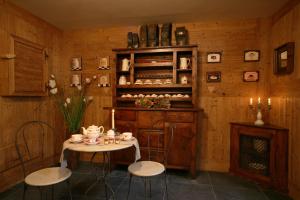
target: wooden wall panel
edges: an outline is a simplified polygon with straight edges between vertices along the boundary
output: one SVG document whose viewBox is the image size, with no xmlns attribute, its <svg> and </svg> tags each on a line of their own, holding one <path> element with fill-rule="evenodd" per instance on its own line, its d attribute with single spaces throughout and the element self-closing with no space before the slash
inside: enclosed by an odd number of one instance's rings
<svg viewBox="0 0 300 200">
<path fill-rule="evenodd" d="M 272 18 L 277 20 L 275 20 L 271 30 L 271 42 L 270 53 L 279 46 L 287 42 L 295 42 L 295 64 L 294 72 L 289 75 L 278 76 L 274 75 L 272 70 L 273 62 L 272 55 L 270 58 L 272 64 L 268 72 L 270 79 L 270 93 L 274 103 L 270 119 L 272 123 L 280 125 L 290 129 L 289 138 L 289 188 L 291 196 L 296 200 L 300 200 L 300 148 L 299 150 L 300 142 L 300 89 L 300 48 L 300 5 L 298 0 L 298 4 L 288 12 L 285 9 L 285 15 L 282 15 L 280 11 Z M 281 15 L 278 18 L 277 15 Z"/>
<path fill-rule="evenodd" d="M 59 150 L 54 145 L 54 139 L 58 144 L 62 142 L 61 137 L 62 125 L 57 119 L 57 113 L 52 111 L 56 110 L 53 103 L 48 97 L 0 97 L 0 165 L 0 192 L 6 189 L 23 178 L 19 167 L 13 167 L 16 163 L 16 153 L 14 143 L 15 133 L 18 127 L 26 121 L 31 120 L 43 120 L 55 127 L 61 127 L 57 129 L 57 136 L 53 137 L 54 136 L 47 135 L 46 141 L 49 147 L 45 152 L 46 157 L 53 160 L 61 151 L 61 146 Z M 25 11 L 10 4 L 6 1 L 0 1 L 0 33 L 7 35 L 14 34 L 20 37 L 45 46 L 48 48 L 49 56 L 48 62 L 49 72 L 57 74 L 58 78 L 62 77 L 60 65 L 61 44 L 62 32 L 50 25 L 26 12 Z M 1 44 L 6 44 L 5 37 L 0 37 L 0 53 L 9 53 L 9 47 Z M 3 60 L 0 64 L 1 65 L 5 64 Z M 5 76 L 5 74 L 1 74 L 1 76 Z"/>
</svg>

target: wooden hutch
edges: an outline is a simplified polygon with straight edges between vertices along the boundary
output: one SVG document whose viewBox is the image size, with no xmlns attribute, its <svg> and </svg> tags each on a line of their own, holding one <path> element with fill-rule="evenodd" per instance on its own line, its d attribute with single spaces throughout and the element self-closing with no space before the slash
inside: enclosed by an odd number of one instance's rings
<svg viewBox="0 0 300 200">
<path fill-rule="evenodd" d="M 163 159 L 163 150 L 168 145 L 169 127 L 171 123 L 176 125 L 176 129 L 168 160 L 168 168 L 181 169 L 189 170 L 192 176 L 195 176 L 196 170 L 196 143 L 198 114 L 197 103 L 197 45 L 190 45 L 188 46 L 179 46 L 157 47 L 133 49 L 113 49 L 116 55 L 116 69 L 113 102 L 115 110 L 116 129 L 120 132 L 131 131 L 138 140 L 140 145 L 142 159 L 147 159 L 145 155 L 147 143 L 146 138 L 143 133 L 145 129 L 149 129 L 154 128 L 162 131 L 151 138 L 151 142 L 159 142 L 161 150 L 154 158 L 159 161 Z M 169 100 L 169 108 L 153 108 L 137 107 L 135 103 L 138 98 L 164 98 Z M 114 163 L 119 164 L 126 164 L 133 162 L 134 156 L 129 151 L 134 151 L 132 148 L 126 151 L 115 152 L 113 156 Z M 189 66 L 183 70 L 180 66 L 180 58 L 190 60 Z M 128 71 L 122 70 L 122 62 L 125 59 L 131 63 Z M 120 77 L 122 77 L 121 85 L 119 84 Z M 126 84 L 124 81 L 125 76 Z"/>
</svg>

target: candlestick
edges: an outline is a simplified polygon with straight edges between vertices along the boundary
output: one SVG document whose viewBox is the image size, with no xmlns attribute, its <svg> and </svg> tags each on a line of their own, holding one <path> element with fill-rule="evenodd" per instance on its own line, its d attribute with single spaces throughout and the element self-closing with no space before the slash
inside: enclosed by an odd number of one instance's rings
<svg viewBox="0 0 300 200">
<path fill-rule="evenodd" d="M 113 108 L 112 111 L 112 128 L 114 131 L 115 127 L 114 114 L 115 110 Z"/>
<path fill-rule="evenodd" d="M 260 98 L 259 96 L 258 98 L 258 104 L 260 104 L 261 103 Z"/>
<path fill-rule="evenodd" d="M 252 106 L 253 104 L 253 98 L 250 98 L 250 100 L 249 105 Z"/>
<path fill-rule="evenodd" d="M 271 98 L 268 98 L 268 106 L 271 106 Z"/>
</svg>

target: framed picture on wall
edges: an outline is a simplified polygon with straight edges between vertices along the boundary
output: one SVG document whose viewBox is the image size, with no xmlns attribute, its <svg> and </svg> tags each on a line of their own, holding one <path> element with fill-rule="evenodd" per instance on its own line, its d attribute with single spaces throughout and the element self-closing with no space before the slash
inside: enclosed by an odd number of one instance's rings
<svg viewBox="0 0 300 200">
<path fill-rule="evenodd" d="M 275 55 L 274 70 L 274 74 L 280 75 L 285 74 L 289 74 L 293 72 L 294 70 L 294 53 L 295 43 L 293 42 L 289 42 L 275 49 Z"/>
<path fill-rule="evenodd" d="M 109 58 L 109 56 L 105 56 L 107 57 L 101 57 L 99 58 L 99 62 L 98 69 L 101 70 L 110 69 Z"/>
<path fill-rule="evenodd" d="M 75 74 L 71 74 L 70 81 L 70 86 L 72 87 L 76 87 L 81 85 L 81 81 L 82 77 L 81 78 L 81 73 L 73 73 Z"/>
<path fill-rule="evenodd" d="M 258 50 L 248 50 L 244 51 L 244 61 L 247 62 L 258 62 L 260 59 L 260 51 Z"/>
<path fill-rule="evenodd" d="M 207 55 L 207 63 L 221 63 L 221 52 L 208 52 Z"/>
<path fill-rule="evenodd" d="M 73 57 L 71 60 L 71 70 L 75 71 L 82 70 L 82 58 L 80 57 Z"/>
<path fill-rule="evenodd" d="M 259 71 L 244 71 L 243 74 L 243 81 L 246 82 L 255 82 L 259 81 Z"/>
<path fill-rule="evenodd" d="M 214 71 L 210 72 L 207 72 L 206 75 L 206 81 L 209 82 L 221 82 L 221 72 L 219 71 Z"/>
</svg>

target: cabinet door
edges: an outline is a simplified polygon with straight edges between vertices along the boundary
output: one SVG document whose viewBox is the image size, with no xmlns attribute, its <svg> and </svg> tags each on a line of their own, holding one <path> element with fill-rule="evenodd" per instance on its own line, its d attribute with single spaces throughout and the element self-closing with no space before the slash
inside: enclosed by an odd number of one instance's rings
<svg viewBox="0 0 300 200">
<path fill-rule="evenodd" d="M 128 164 L 134 162 L 135 156 L 135 148 L 133 147 L 119 151 L 114 152 L 112 153 L 112 157 L 114 162 L 124 164 Z M 136 133 L 135 122 L 133 121 L 126 121 L 116 120 L 116 125 L 117 131 L 121 133 L 124 132 L 132 132 L 134 137 L 136 137 Z"/>
<path fill-rule="evenodd" d="M 168 165 L 180 168 L 189 168 L 194 158 L 194 147 L 193 149 L 195 138 L 195 134 L 193 130 L 193 124 L 191 123 L 174 123 L 176 127 L 174 130 L 173 142 L 171 146 L 168 158 Z"/>
</svg>

